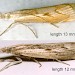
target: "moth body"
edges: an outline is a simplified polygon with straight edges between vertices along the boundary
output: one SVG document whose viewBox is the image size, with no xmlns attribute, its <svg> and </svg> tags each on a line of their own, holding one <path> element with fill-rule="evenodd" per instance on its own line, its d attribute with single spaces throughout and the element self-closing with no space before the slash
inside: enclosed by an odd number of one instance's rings
<svg viewBox="0 0 75 75">
<path fill-rule="evenodd" d="M 36 32 L 31 29 L 33 28 L 28 27 L 29 26 L 24 24 L 27 23 L 50 23 L 55 26 L 57 27 L 59 27 L 54 24 L 59 23 L 66 22 L 75 21 L 75 3 L 70 3 L 72 4 L 64 4 L 53 6 L 41 8 L 31 9 L 22 10 L 6 13 L 1 13 L 0 16 L 1 19 L 8 19 L 9 20 L 10 19 L 14 21 L 14 22 L 5 29 L 0 35 L 1 36 L 2 35 L 10 29 L 13 24 L 18 23 L 22 23 L 20 24 L 24 25 L 30 29 L 32 31 L 36 38 L 38 37 L 36 33 L 34 33 Z"/>
<path fill-rule="evenodd" d="M 26 57 L 24 56 L 29 57 L 38 58 L 51 59 L 67 60 L 75 59 L 75 43 L 71 42 L 69 43 L 57 43 L 43 44 L 29 44 L 27 45 L 25 44 L 13 46 L 4 48 L 3 47 L 0 51 L 5 53 L 9 53 L 13 54 L 17 56 L 21 56 Z"/>
</svg>

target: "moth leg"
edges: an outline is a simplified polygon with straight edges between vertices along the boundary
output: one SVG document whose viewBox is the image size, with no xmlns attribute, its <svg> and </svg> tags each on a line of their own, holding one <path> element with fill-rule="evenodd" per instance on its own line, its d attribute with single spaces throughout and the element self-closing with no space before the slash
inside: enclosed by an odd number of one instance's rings
<svg viewBox="0 0 75 75">
<path fill-rule="evenodd" d="M 54 23 L 49 23 L 58 28 L 60 27 L 58 26 Z"/>
<path fill-rule="evenodd" d="M 16 65 L 22 63 L 22 60 L 18 57 L 15 58 L 19 61 L 17 61 L 11 62 L 6 65 L 1 69 L 0 68 L 0 72 L 14 65 Z"/>
<path fill-rule="evenodd" d="M 39 67 L 41 67 L 42 66 L 40 62 L 35 59 L 35 58 L 27 56 L 27 57 L 22 58 L 24 61 L 25 58 L 29 60 L 32 60 L 40 65 Z"/>
<path fill-rule="evenodd" d="M 40 65 L 39 67 L 43 66 L 42 65 L 41 63 L 34 58 L 31 59 Z"/>
<path fill-rule="evenodd" d="M 38 38 L 37 33 L 34 31 L 33 30 L 33 29 L 29 27 L 29 26 L 24 24 L 20 22 L 13 22 L 13 23 L 9 25 L 6 29 L 6 30 L 3 31 L 0 35 L 0 36 L 4 34 L 6 32 L 11 28 L 13 24 L 18 23 L 19 23 L 29 28 L 30 30 L 31 32 L 32 30 L 32 33 L 36 36 L 34 37 Z"/>
<path fill-rule="evenodd" d="M 59 62 L 67 65 L 70 66 L 70 64 L 68 64 L 60 60 L 56 59 L 55 60 Z"/>
<path fill-rule="evenodd" d="M 33 29 L 27 25 L 23 23 L 19 23 L 29 28 L 32 33 L 33 33 L 36 38 L 38 38 L 38 36 L 35 30 L 33 32 Z"/>
<path fill-rule="evenodd" d="M 16 23 L 17 22 L 14 22 L 8 26 L 0 35 L 1 36 L 9 30 L 12 26 L 12 25 Z"/>
</svg>

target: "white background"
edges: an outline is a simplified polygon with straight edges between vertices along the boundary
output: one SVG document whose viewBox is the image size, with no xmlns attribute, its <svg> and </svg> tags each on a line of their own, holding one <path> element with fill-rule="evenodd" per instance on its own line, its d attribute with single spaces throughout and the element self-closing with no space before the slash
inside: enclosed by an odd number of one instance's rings
<svg viewBox="0 0 75 75">
<path fill-rule="evenodd" d="M 46 40 L 48 41 L 43 41 L 44 43 L 51 42 L 71 41 L 75 41 L 75 37 L 60 37 L 58 38 L 54 37 L 50 37 L 49 32 L 57 31 L 62 32 L 66 31 L 75 32 L 75 22 L 69 22 L 71 23 L 66 23 L 58 24 L 59 28 L 60 29 L 58 29 L 53 26 L 49 24 L 35 24 L 37 25 L 33 24 L 35 25 L 32 24 L 32 25 L 37 31 L 39 37 L 40 38 L 36 39 L 34 36 L 30 31 L 30 30 L 25 27 L 21 25 L 17 25 L 10 30 L 10 31 L 6 33 L 2 36 L 1 35 L 0 40 L 26 40 L 28 39 L 29 41 L 28 42 L 31 43 L 30 39 L 31 40 L 37 40 L 36 42 L 39 43 L 43 43 L 39 40 Z M 51 75 L 49 74 L 54 75 L 74 75 L 75 73 L 75 71 L 67 71 L 69 72 L 64 71 L 56 72 L 58 71 L 53 72 L 55 71 L 52 71 L 52 67 L 57 68 L 63 68 L 70 67 L 66 65 L 61 63 L 55 62 L 41 62 L 42 66 L 43 67 L 39 68 L 39 65 L 33 62 L 24 62 L 18 65 L 14 66 L 13 66 L 7 69 L 2 72 L 0 72 L 0 75 Z M 34 8 L 44 6 L 54 5 L 57 4 L 71 2 L 75 2 L 75 0 L 61 0 L 63 1 L 59 0 L 0 0 L 0 12 L 4 12 L 16 10 L 26 8 Z M 10 24 L 12 22 L 5 21 L 1 21 L 0 24 L 0 32 L 6 28 L 6 26 Z M 1 43 L 0 41 L 0 45 L 1 47 L 4 46 L 4 47 L 10 44 L 11 46 L 12 44 L 12 42 L 8 41 L 8 43 L 2 41 Z M 72 61 L 63 61 L 71 65 L 70 68 L 75 68 L 75 62 L 74 60 Z M 0 63 L 0 68 L 1 68 L 6 64 L 8 63 Z M 13 44 L 18 44 L 14 42 Z M 32 41 L 33 44 L 34 42 L 35 41 Z M 35 26 L 38 25 L 37 27 Z M 25 33 L 22 32 L 27 32 Z M 24 41 L 25 42 L 26 44 L 26 41 Z"/>
</svg>

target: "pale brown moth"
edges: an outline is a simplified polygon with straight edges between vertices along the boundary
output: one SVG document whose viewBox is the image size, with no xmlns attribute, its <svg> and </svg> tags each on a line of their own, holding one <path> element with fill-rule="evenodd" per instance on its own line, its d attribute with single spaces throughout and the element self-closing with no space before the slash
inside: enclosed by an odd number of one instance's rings
<svg viewBox="0 0 75 75">
<path fill-rule="evenodd" d="M 26 26 L 33 32 L 36 37 L 38 37 L 37 34 L 38 33 L 36 33 L 27 25 L 24 23 L 50 23 L 55 26 L 58 27 L 54 24 L 58 23 L 65 22 L 75 21 L 75 3 L 70 3 L 72 4 L 63 4 L 54 6 L 46 7 L 39 8 L 33 9 L 28 9 L 17 11 L 5 13 L 1 13 L 0 16 L 1 19 L 9 19 L 7 20 L 11 19 L 15 21 L 10 25 L 9 24 L 8 28 L 1 33 L 0 32 L 0 36 L 4 34 L 6 32 L 11 28 L 13 24 L 18 23 L 22 24 Z"/>
<path fill-rule="evenodd" d="M 65 42 L 61 43 L 55 43 L 41 44 L 20 44 L 12 46 L 6 47 L 0 49 L 0 53 L 7 53 L 12 55 L 1 57 L 0 56 L 1 61 L 2 59 L 5 60 L 6 58 L 7 57 L 12 57 L 13 56 L 18 60 L 20 61 L 13 61 L 8 64 L 3 68 L 0 70 L 1 71 L 2 71 L 7 68 L 13 65 L 18 64 L 22 62 L 22 58 L 25 59 L 28 57 L 28 58 L 32 59 L 41 65 L 36 59 L 37 58 L 50 59 L 57 60 L 59 62 L 63 62 L 65 64 L 70 65 L 66 63 L 65 63 L 62 61 L 60 60 L 75 60 L 75 42 Z M 5 59 L 3 59 L 4 57 Z"/>
</svg>

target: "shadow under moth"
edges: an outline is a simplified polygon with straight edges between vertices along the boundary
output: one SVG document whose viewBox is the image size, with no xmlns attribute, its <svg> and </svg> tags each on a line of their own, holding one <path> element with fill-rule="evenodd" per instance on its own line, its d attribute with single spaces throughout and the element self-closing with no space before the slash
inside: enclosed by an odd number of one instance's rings
<svg viewBox="0 0 75 75">
<path fill-rule="evenodd" d="M 0 19 L 14 20 L 14 22 L 10 25 L 1 33 L 0 32 L 0 36 L 4 34 L 6 32 L 12 28 L 12 24 L 13 25 L 17 23 L 21 24 L 27 27 L 32 31 L 36 38 L 38 37 L 38 36 L 35 30 L 34 30 L 29 26 L 25 23 L 49 23 L 57 27 L 59 27 L 55 24 L 65 22 L 75 21 L 75 3 L 71 3 L 69 4 L 63 4 L 54 6 L 46 7 L 39 8 L 33 9 L 28 9 L 11 12 L 5 13 L 0 13 Z"/>
<path fill-rule="evenodd" d="M 1 62 L 5 62 L 6 60 L 10 62 L 11 63 L 9 63 L 4 67 L 0 70 L 0 71 L 4 71 L 2 70 L 6 69 L 11 66 L 22 63 L 22 61 L 23 61 L 27 58 L 33 60 L 39 64 L 40 64 L 41 67 L 41 65 L 40 62 L 35 58 L 42 59 L 40 58 L 45 59 L 47 59 L 48 62 L 48 58 L 50 62 L 50 59 L 55 60 L 59 62 L 63 63 L 70 66 L 70 65 L 64 62 L 63 61 L 63 60 L 67 61 L 68 60 L 74 60 L 75 58 L 75 42 L 63 42 L 61 43 L 55 43 L 41 44 L 19 44 L 12 46 L 1 48 L 0 49 L 0 53 L 7 53 L 7 55 L 1 56 L 0 55 L 0 60 Z"/>
</svg>

